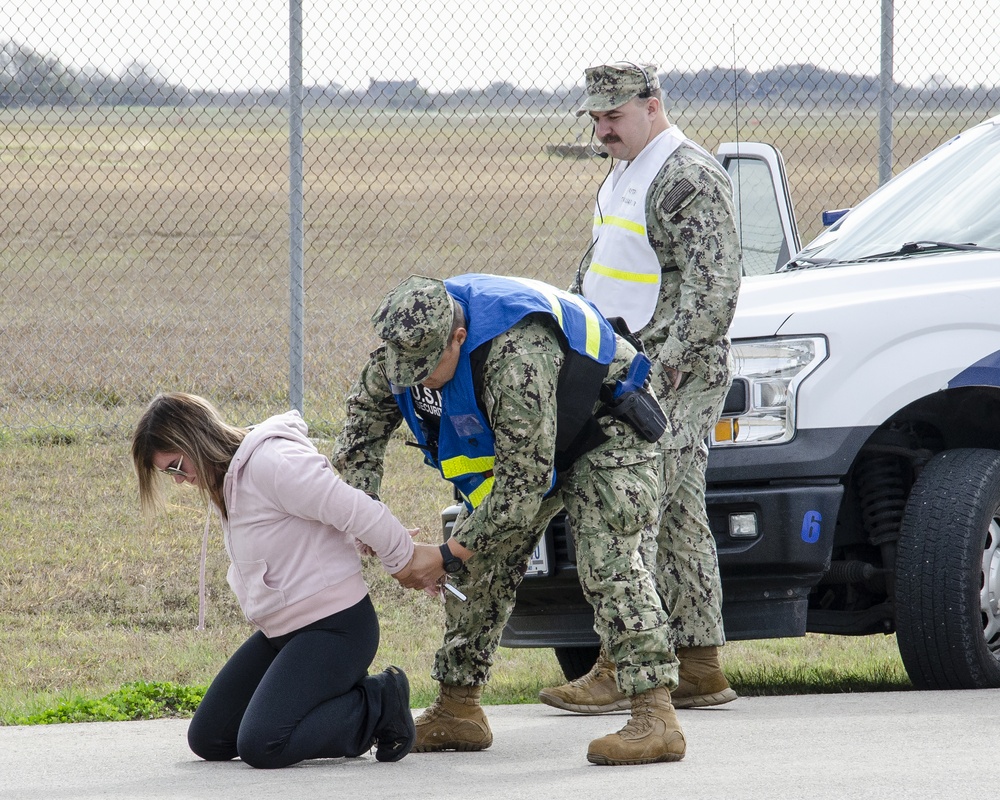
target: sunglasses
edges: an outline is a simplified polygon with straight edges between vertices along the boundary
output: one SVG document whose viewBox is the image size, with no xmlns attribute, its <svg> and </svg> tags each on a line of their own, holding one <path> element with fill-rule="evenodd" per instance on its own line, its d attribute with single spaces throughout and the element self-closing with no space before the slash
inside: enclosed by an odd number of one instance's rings
<svg viewBox="0 0 1000 800">
<path fill-rule="evenodd" d="M 173 477 L 179 476 L 185 478 L 189 478 L 190 476 L 182 470 L 183 456 L 180 456 L 175 464 L 172 464 L 165 467 L 160 470 L 163 474 Z"/>
</svg>

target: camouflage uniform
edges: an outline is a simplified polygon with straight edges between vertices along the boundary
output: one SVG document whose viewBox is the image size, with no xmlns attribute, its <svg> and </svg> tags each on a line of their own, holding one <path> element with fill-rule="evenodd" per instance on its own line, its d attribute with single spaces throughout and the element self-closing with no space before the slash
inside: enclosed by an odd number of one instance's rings
<svg viewBox="0 0 1000 800">
<path fill-rule="evenodd" d="M 530 554 L 551 517 L 564 506 L 572 523 L 583 590 L 595 610 L 595 627 L 619 666 L 618 683 L 625 695 L 636 695 L 658 686 L 676 687 L 678 665 L 669 640 L 667 617 L 639 553 L 640 541 L 653 538 L 658 512 L 659 456 L 656 447 L 645 442 L 627 425 L 605 416 L 600 423 L 610 440 L 580 457 L 561 477 L 560 486 L 550 498 L 543 497 L 550 484 L 555 449 L 557 380 L 564 357 L 559 339 L 548 321 L 529 316 L 493 340 L 483 367 L 482 404 L 495 436 L 494 488 L 474 510 L 459 517 L 452 536 L 475 554 L 450 580 L 469 597 L 465 603 L 448 594 L 445 603 L 446 628 L 443 645 L 436 655 L 432 675 L 441 683 L 458 686 L 484 685 L 489 679 L 492 660 Z M 390 434 L 403 421 L 386 373 L 386 346 L 375 350 L 348 398 L 346 425 L 337 442 L 332 460 L 346 481 L 373 494 L 379 491 L 385 449 Z M 635 353 L 630 344 L 620 339 L 606 382 L 623 379 Z"/>
<path fill-rule="evenodd" d="M 705 508 L 705 471 L 708 453 L 705 441 L 719 417 L 732 377 L 728 331 L 735 310 L 742 271 L 731 185 L 716 159 L 684 143 L 667 158 L 647 192 L 645 209 L 647 237 L 664 271 L 652 320 L 638 333 L 653 364 L 652 385 L 668 419 L 667 431 L 661 439 L 663 474 L 660 523 L 657 538 L 643 543 L 643 556 L 654 575 L 668 611 L 675 647 L 718 646 L 725 643 L 721 611 L 722 597 L 717 555 Z M 587 84 L 594 111 L 615 107 L 635 96 L 638 86 L 633 75 L 628 86 Z M 688 374 L 679 389 L 674 390 L 664 370 L 667 366 Z M 595 81 L 614 82 L 621 73 L 595 74 Z M 582 272 L 572 290 L 581 291 Z"/>
</svg>

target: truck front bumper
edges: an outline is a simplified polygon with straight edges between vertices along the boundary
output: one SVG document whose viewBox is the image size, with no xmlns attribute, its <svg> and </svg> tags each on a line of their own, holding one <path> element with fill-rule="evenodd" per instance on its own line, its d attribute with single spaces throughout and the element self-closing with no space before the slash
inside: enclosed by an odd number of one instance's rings
<svg viewBox="0 0 1000 800">
<path fill-rule="evenodd" d="M 728 489 L 709 489 L 706 496 L 710 524 L 716 541 L 723 586 L 723 616 L 727 637 L 733 639 L 778 638 L 805 635 L 808 595 L 830 565 L 836 523 L 844 488 L 839 482 L 829 484 Z"/>
</svg>

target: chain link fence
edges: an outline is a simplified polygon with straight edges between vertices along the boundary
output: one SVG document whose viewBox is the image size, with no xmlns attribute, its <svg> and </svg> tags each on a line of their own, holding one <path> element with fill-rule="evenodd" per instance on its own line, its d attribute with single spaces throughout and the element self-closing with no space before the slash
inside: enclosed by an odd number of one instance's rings
<svg viewBox="0 0 1000 800">
<path fill-rule="evenodd" d="M 384 293 L 409 272 L 441 277 L 471 271 L 535 276 L 566 287 L 589 243 L 592 202 L 608 163 L 589 156 L 590 125 L 573 114 L 581 99 L 584 66 L 623 59 L 658 63 L 671 121 L 710 150 L 723 141 L 768 141 L 784 154 L 803 241 L 819 232 L 821 210 L 851 206 L 879 184 L 879 77 L 885 6 L 892 10 L 892 167 L 896 173 L 935 145 L 994 112 L 1000 98 L 1000 71 L 992 46 L 999 24 L 994 1 L 947 10 L 918 0 L 812 3 L 771 0 L 699 0 L 655 10 L 627 3 L 614 8 L 568 2 L 487 4 L 472 12 L 463 0 L 430 0 L 426 3 L 308 4 L 303 15 L 304 414 L 314 427 L 337 430 L 345 393 L 375 341 L 367 320 Z M 42 0 L 0 14 L 0 433 L 122 433 L 156 391 L 181 389 L 209 396 L 236 422 L 249 422 L 289 407 L 289 5 L 280 1 L 224 6 L 176 1 L 131 3 L 120 0 Z"/>
</svg>

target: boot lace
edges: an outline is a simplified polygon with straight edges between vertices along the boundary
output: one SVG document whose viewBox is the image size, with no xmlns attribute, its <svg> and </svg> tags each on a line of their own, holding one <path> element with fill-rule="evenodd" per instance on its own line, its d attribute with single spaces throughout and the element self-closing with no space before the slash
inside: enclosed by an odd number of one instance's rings
<svg viewBox="0 0 1000 800">
<path fill-rule="evenodd" d="M 571 681 L 569 685 L 578 688 L 585 688 L 601 680 L 606 677 L 608 670 L 598 661 L 589 672 L 579 678 Z"/>
<path fill-rule="evenodd" d="M 653 722 L 652 718 L 650 698 L 645 693 L 632 698 L 632 717 L 618 734 L 623 738 L 639 738 L 646 735 L 651 729 Z"/>
<path fill-rule="evenodd" d="M 433 700 L 432 704 L 425 709 L 416 719 L 416 723 L 425 724 L 434 721 L 443 716 L 443 705 L 440 695 Z"/>
</svg>

